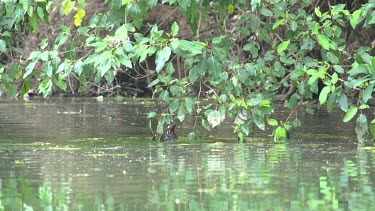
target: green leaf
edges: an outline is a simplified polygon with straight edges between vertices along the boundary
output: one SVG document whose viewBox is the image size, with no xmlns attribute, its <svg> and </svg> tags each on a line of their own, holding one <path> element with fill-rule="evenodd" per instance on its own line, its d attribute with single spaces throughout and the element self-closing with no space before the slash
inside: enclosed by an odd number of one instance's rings
<svg viewBox="0 0 375 211">
<path fill-rule="evenodd" d="M 319 100 L 320 104 L 321 105 L 325 103 L 328 97 L 328 95 L 331 91 L 331 87 L 329 86 L 325 86 L 321 91 L 319 96 Z"/>
<path fill-rule="evenodd" d="M 334 65 L 333 67 L 337 73 L 344 74 L 345 72 L 343 68 L 341 67 L 343 66 L 338 65 Z"/>
<path fill-rule="evenodd" d="M 148 83 L 148 88 L 152 87 L 158 84 L 160 81 L 159 79 L 156 79 L 153 81 L 149 84 Z"/>
<path fill-rule="evenodd" d="M 304 75 L 306 73 L 301 69 L 297 69 L 293 70 L 293 71 L 291 75 L 291 79 L 293 80 L 296 80 L 300 77 Z"/>
<path fill-rule="evenodd" d="M 275 135 L 274 139 L 275 141 L 284 140 L 287 138 L 287 132 L 285 128 L 280 126 L 278 127 L 277 127 L 275 131 Z"/>
<path fill-rule="evenodd" d="M 292 122 L 293 127 L 300 127 L 301 125 L 301 121 L 297 118 L 295 118 Z"/>
<path fill-rule="evenodd" d="M 81 86 L 78 90 L 78 92 L 86 92 L 88 89 L 88 87 L 86 86 Z"/>
<path fill-rule="evenodd" d="M 168 103 L 169 103 L 170 99 L 170 97 L 168 91 L 164 90 L 160 93 L 159 98 Z"/>
<path fill-rule="evenodd" d="M 319 23 L 315 23 L 315 24 L 312 30 L 312 34 L 315 35 L 319 33 L 320 25 Z"/>
<path fill-rule="evenodd" d="M 65 15 L 68 15 L 75 6 L 75 2 L 70 1 L 72 0 L 67 0 L 63 6 L 63 11 Z"/>
<path fill-rule="evenodd" d="M 83 20 L 82 20 L 85 15 L 86 17 L 86 11 L 82 8 L 78 8 L 76 15 L 73 17 L 75 18 L 74 22 L 75 26 L 81 26 Z"/>
<path fill-rule="evenodd" d="M 181 123 L 182 122 L 183 122 L 185 118 L 185 110 L 183 106 L 180 106 L 177 113 L 177 117 Z"/>
<path fill-rule="evenodd" d="M 34 68 L 36 65 L 38 61 L 39 60 L 35 60 L 30 63 L 29 64 L 25 69 L 26 72 L 25 73 L 23 77 L 24 80 L 28 75 L 29 75 L 31 74 L 34 69 Z"/>
<path fill-rule="evenodd" d="M 110 71 L 107 71 L 106 75 L 105 73 L 106 80 L 108 84 L 112 84 L 112 83 L 114 79 L 114 73 L 111 69 Z"/>
<path fill-rule="evenodd" d="M 179 24 L 178 26 L 177 22 L 173 22 L 171 29 L 172 30 L 171 33 L 172 36 L 177 36 L 179 31 Z"/>
<path fill-rule="evenodd" d="M 328 60 L 333 64 L 335 65 L 339 63 L 339 59 L 334 53 L 330 52 L 328 52 L 327 55 Z"/>
<path fill-rule="evenodd" d="M 55 81 L 55 84 L 61 89 L 65 91 L 66 91 L 67 87 L 67 85 L 64 81 L 60 80 L 59 81 Z"/>
<path fill-rule="evenodd" d="M 228 12 L 229 14 L 233 14 L 234 10 L 235 9 L 233 4 L 229 4 L 227 8 L 228 8 Z"/>
<path fill-rule="evenodd" d="M 367 103 L 369 99 L 373 98 L 372 97 L 372 94 L 374 89 L 374 85 L 375 85 L 373 82 L 371 85 L 370 83 L 364 91 L 363 94 L 363 99 L 365 103 Z"/>
<path fill-rule="evenodd" d="M 78 76 L 79 74 L 80 76 L 83 71 L 83 67 L 84 63 L 80 60 L 76 62 L 74 66 L 74 70 L 76 74 L 77 72 Z"/>
<path fill-rule="evenodd" d="M 268 118 L 270 119 L 267 119 L 268 124 L 271 126 L 277 126 L 278 125 L 278 121 L 272 118 Z"/>
<path fill-rule="evenodd" d="M 357 9 L 359 10 L 354 11 L 352 15 L 350 17 L 350 23 L 353 28 L 354 29 L 355 29 L 360 20 L 361 14 L 363 10 L 361 9 Z"/>
<path fill-rule="evenodd" d="M 215 37 L 212 39 L 212 43 L 214 44 L 218 44 L 222 42 L 225 37 L 226 36 L 218 36 L 220 37 Z"/>
<path fill-rule="evenodd" d="M 375 136 L 375 119 L 373 119 L 370 124 L 369 127 L 369 129 L 372 135 Z"/>
<path fill-rule="evenodd" d="M 280 25 L 284 25 L 286 22 L 286 20 L 284 19 L 279 19 L 279 20 L 275 22 L 272 28 L 273 29 L 277 29 Z"/>
<path fill-rule="evenodd" d="M 172 99 L 174 100 L 170 101 L 169 105 L 169 109 L 171 113 L 172 113 L 176 112 L 179 107 L 179 100 L 177 99 Z"/>
<path fill-rule="evenodd" d="M 185 100 L 185 107 L 187 111 L 191 114 L 193 110 L 194 106 L 194 102 L 193 101 L 190 97 L 186 97 Z"/>
<path fill-rule="evenodd" d="M 211 130 L 211 127 L 208 121 L 204 119 L 202 119 L 202 126 L 209 131 Z"/>
<path fill-rule="evenodd" d="M 189 73 L 189 78 L 192 84 L 193 82 L 193 84 L 198 80 L 199 76 L 199 70 L 197 66 L 198 65 L 194 65 L 190 70 Z"/>
<path fill-rule="evenodd" d="M 366 138 L 368 134 L 368 125 L 367 118 L 364 114 L 360 114 L 357 119 L 356 123 L 356 127 L 355 129 L 358 141 L 362 141 L 366 140 Z"/>
<path fill-rule="evenodd" d="M 4 40 L 0 40 L 0 52 L 5 52 L 6 50 L 6 42 Z"/>
<path fill-rule="evenodd" d="M 222 121 L 223 117 L 221 112 L 216 110 L 213 110 L 208 114 L 207 119 L 212 128 L 213 128 L 219 125 Z"/>
<path fill-rule="evenodd" d="M 334 86 L 338 81 L 339 77 L 338 79 L 338 75 L 335 71 L 332 75 L 331 81 Z"/>
<path fill-rule="evenodd" d="M 195 41 L 180 40 L 173 38 L 175 39 L 171 39 L 171 45 L 175 53 L 183 57 L 190 56 L 194 56 L 200 54 L 202 54 L 202 51 L 205 46 L 205 44 L 201 42 Z"/>
<path fill-rule="evenodd" d="M 29 16 L 29 22 L 32 27 L 32 32 L 34 32 L 38 31 L 40 24 L 40 22 L 38 18 L 37 14 L 33 14 L 35 15 Z"/>
<path fill-rule="evenodd" d="M 135 0 L 122 0 L 121 3 L 122 1 L 121 5 L 126 5 L 131 3 Z"/>
<path fill-rule="evenodd" d="M 14 98 L 17 92 L 17 86 L 14 84 L 9 84 L 9 86 L 7 88 L 9 92 L 9 98 Z"/>
<path fill-rule="evenodd" d="M 181 97 L 182 93 L 183 93 L 183 89 L 182 87 L 177 85 L 172 85 L 174 86 L 170 87 L 170 91 L 173 96 L 177 97 Z"/>
<path fill-rule="evenodd" d="M 283 42 L 278 46 L 277 51 L 279 54 L 288 48 L 288 47 L 290 43 L 290 39 L 288 40 Z"/>
<path fill-rule="evenodd" d="M 346 112 L 348 109 L 349 104 L 347 96 L 345 94 L 341 94 L 341 95 L 338 99 L 338 101 L 337 99 L 339 105 L 341 109 L 342 110 Z"/>
<path fill-rule="evenodd" d="M 330 95 L 327 101 L 327 108 L 328 112 L 331 112 L 333 109 L 336 103 L 337 97 L 338 96 L 334 93 Z"/>
<path fill-rule="evenodd" d="M 175 69 L 172 62 L 168 64 L 166 68 L 166 73 L 170 75 L 172 75 L 175 71 Z"/>
<path fill-rule="evenodd" d="M 358 108 L 353 106 L 347 111 L 347 112 L 343 119 L 343 122 L 347 122 L 351 120 L 357 113 L 358 112 Z"/>
<path fill-rule="evenodd" d="M 166 60 L 167 62 L 171 54 L 171 50 L 169 46 L 165 46 L 162 50 L 157 51 L 156 56 L 155 62 L 156 64 L 156 69 L 157 73 L 161 73 L 160 72 L 164 67 Z"/>
<path fill-rule="evenodd" d="M 249 135 L 250 131 L 250 127 L 247 125 L 241 125 L 241 130 L 245 135 Z"/>
<path fill-rule="evenodd" d="M 329 50 L 330 48 L 330 44 L 329 40 L 325 35 L 319 34 L 318 36 L 317 34 L 317 39 L 319 43 L 324 49 Z"/>
<path fill-rule="evenodd" d="M 147 115 L 147 119 L 151 119 L 156 117 L 157 115 L 157 113 L 155 112 L 149 112 Z"/>
<path fill-rule="evenodd" d="M 99 65 L 98 69 L 100 73 L 101 77 L 102 77 L 110 70 L 111 66 L 111 62 L 110 61 L 112 60 L 108 59 L 105 59 L 107 60 L 102 61 Z"/>
<path fill-rule="evenodd" d="M 316 16 L 320 18 L 322 15 L 320 11 L 320 8 L 319 7 L 315 7 L 314 11 L 315 9 L 315 14 L 318 15 Z"/>
<path fill-rule="evenodd" d="M 21 69 L 19 64 L 14 64 L 9 68 L 9 72 L 8 73 L 10 78 L 14 79 L 18 79 L 22 74 L 22 69 Z"/>
</svg>

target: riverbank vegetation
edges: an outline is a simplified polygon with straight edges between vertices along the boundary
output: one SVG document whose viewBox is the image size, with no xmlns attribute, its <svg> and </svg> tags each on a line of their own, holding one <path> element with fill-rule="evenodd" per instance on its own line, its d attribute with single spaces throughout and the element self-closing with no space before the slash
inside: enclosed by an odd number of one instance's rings
<svg viewBox="0 0 375 211">
<path fill-rule="evenodd" d="M 234 131 L 241 142 L 256 128 L 273 127 L 275 140 L 285 139 L 291 128 L 300 126 L 302 122 L 298 118 L 298 110 L 312 111 L 310 105 L 314 99 L 330 111 L 336 107 L 346 112 L 343 122 L 356 121 L 356 131 L 359 140 L 365 140 L 369 133 L 375 134 L 375 121 L 363 113 L 370 108 L 375 82 L 374 34 L 375 12 L 375 1 L 346 1 L 246 0 L 216 0 L 212 1 L 170 0 L 129 0 L 95 1 L 76 0 L 52 1 L 48 0 L 22 1 L 5 0 L 0 3 L 1 26 L 0 49 L 1 94 L 11 98 L 37 94 L 45 96 L 61 94 L 75 96 L 148 96 L 166 102 L 166 109 L 160 113 L 153 112 L 148 115 L 150 121 L 158 121 L 157 128 L 151 128 L 159 138 L 163 132 L 166 124 L 175 121 L 184 121 L 186 115 L 202 116 L 197 123 L 209 130 L 218 126 L 227 118 L 233 119 Z M 286 119 L 272 119 L 276 101 L 282 101 L 291 111 Z M 195 140 L 197 133 L 191 132 L 188 137 Z M 209 101 L 202 103 L 202 99 Z"/>
</svg>

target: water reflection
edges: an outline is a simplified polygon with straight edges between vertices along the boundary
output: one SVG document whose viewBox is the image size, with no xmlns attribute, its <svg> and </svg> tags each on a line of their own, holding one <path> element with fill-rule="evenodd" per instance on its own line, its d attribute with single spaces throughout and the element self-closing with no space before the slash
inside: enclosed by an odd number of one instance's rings
<svg viewBox="0 0 375 211">
<path fill-rule="evenodd" d="M 372 143 L 359 144 L 351 138 L 347 128 L 337 134 L 344 134 L 338 138 L 331 138 L 307 135 L 304 131 L 315 132 L 308 129 L 311 125 L 300 129 L 294 139 L 284 143 L 276 143 L 272 141 L 250 142 L 244 144 L 230 143 L 187 142 L 159 143 L 143 140 L 144 130 L 139 115 L 147 112 L 151 107 L 144 104 L 137 106 L 126 104 L 87 102 L 73 102 L 59 106 L 59 112 L 76 111 L 81 113 L 57 113 L 56 107 L 59 103 L 52 104 L 43 102 L 27 105 L 1 105 L 1 131 L 4 135 L 0 144 L 0 210 L 41 210 L 45 209 L 84 210 L 370 210 L 374 209 L 374 189 L 375 175 L 374 148 Z M 119 114 L 130 121 L 121 121 L 109 117 L 113 114 Z M 140 134 L 139 140 L 130 140 L 126 137 Z M 341 130 L 335 127 L 334 133 Z M 309 120 L 307 115 L 301 119 Z M 16 110 L 23 106 L 24 110 Z M 226 132 L 231 133 L 231 127 Z M 312 124 L 318 120 L 311 120 Z M 179 132 L 184 133 L 184 128 Z"/>
</svg>

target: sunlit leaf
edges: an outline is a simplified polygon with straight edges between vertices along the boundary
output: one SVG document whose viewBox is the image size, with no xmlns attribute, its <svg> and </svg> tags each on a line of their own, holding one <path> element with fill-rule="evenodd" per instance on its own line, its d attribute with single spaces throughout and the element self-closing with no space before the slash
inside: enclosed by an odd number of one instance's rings
<svg viewBox="0 0 375 211">
<path fill-rule="evenodd" d="M 357 107 L 353 107 L 353 105 L 347 112 L 343 119 L 343 122 L 347 122 L 351 120 L 357 113 L 358 112 L 358 108 Z"/>
<path fill-rule="evenodd" d="M 338 81 L 339 78 L 337 73 L 335 71 L 332 75 L 331 81 L 334 86 Z"/>
<path fill-rule="evenodd" d="M 216 110 L 212 110 L 209 114 L 208 113 L 207 120 L 211 126 L 213 128 L 219 125 L 222 121 L 221 121 L 223 118 L 221 112 L 220 112 Z"/>
<path fill-rule="evenodd" d="M 79 74 L 80 76 L 83 71 L 83 67 L 84 63 L 80 60 L 76 62 L 74 66 L 74 70 L 76 74 L 77 72 L 78 76 Z"/>
<path fill-rule="evenodd" d="M 169 46 L 165 46 L 162 50 L 157 51 L 156 56 L 155 62 L 156 64 L 156 70 L 159 74 L 161 70 L 162 70 L 164 66 L 166 61 L 168 61 L 169 58 L 171 54 L 171 50 Z"/>
<path fill-rule="evenodd" d="M 63 6 L 63 10 L 65 15 L 68 15 L 74 7 L 75 5 L 75 0 L 73 3 L 71 0 L 67 0 Z"/>
<path fill-rule="evenodd" d="M 39 60 L 35 60 L 30 63 L 29 64 L 25 69 L 26 71 L 23 77 L 24 80 L 28 75 L 29 75 L 31 74 L 34 69 L 34 68 L 36 65 L 38 61 Z"/>
<path fill-rule="evenodd" d="M 354 29 L 355 29 L 360 20 L 361 15 L 363 10 L 361 9 L 357 9 L 359 10 L 354 11 L 352 15 L 350 17 L 350 23 L 353 28 Z"/>
<path fill-rule="evenodd" d="M 329 86 L 325 86 L 321 91 L 319 96 L 319 100 L 320 104 L 321 105 L 325 103 L 328 97 L 328 95 L 331 91 L 331 87 Z"/>
<path fill-rule="evenodd" d="M 84 9 L 83 8 L 79 8 L 77 11 L 76 15 L 73 17 L 75 18 L 74 22 L 75 26 L 81 26 L 83 17 L 85 17 L 86 13 Z"/>
<path fill-rule="evenodd" d="M 267 119 L 267 121 L 270 126 L 274 126 L 278 125 L 278 121 L 272 118 L 268 118 L 270 119 Z"/>
<path fill-rule="evenodd" d="M 280 53 L 284 51 L 288 48 L 290 41 L 291 40 L 288 40 L 283 42 L 278 46 L 277 51 L 279 53 Z"/>
<path fill-rule="evenodd" d="M 281 126 L 280 126 L 278 127 L 277 127 L 274 133 L 275 134 L 274 139 L 275 141 L 284 140 L 287 138 L 287 132 L 285 128 Z"/>
<path fill-rule="evenodd" d="M 179 24 L 178 26 L 177 22 L 173 22 L 171 29 L 172 30 L 171 33 L 172 36 L 177 36 L 179 31 Z"/>
<path fill-rule="evenodd" d="M 319 43 L 324 49 L 329 50 L 330 48 L 330 44 L 329 40 L 325 35 L 321 34 L 319 34 L 318 36 L 317 34 L 317 39 Z"/>
</svg>

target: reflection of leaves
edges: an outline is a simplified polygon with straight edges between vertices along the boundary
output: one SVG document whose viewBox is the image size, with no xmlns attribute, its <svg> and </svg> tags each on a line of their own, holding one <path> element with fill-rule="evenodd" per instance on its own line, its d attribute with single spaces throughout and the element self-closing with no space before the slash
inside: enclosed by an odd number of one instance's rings
<svg viewBox="0 0 375 211">
<path fill-rule="evenodd" d="M 363 141 L 367 134 L 368 128 L 368 124 L 366 116 L 364 114 L 360 114 L 357 120 L 355 131 L 356 131 L 357 137 L 359 141 Z"/>
<path fill-rule="evenodd" d="M 370 128 L 369 128 L 372 135 L 375 136 L 375 119 L 373 120 L 372 120 L 370 124 Z"/>
</svg>

